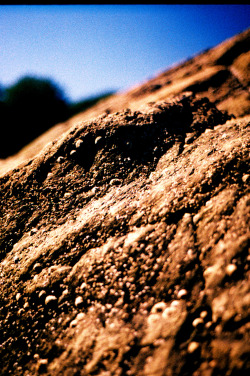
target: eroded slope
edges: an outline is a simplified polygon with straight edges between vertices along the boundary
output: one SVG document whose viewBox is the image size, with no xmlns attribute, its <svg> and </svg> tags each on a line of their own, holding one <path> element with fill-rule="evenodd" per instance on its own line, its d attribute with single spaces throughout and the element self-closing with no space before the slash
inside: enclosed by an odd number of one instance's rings
<svg viewBox="0 0 250 376">
<path fill-rule="evenodd" d="M 78 125 L 28 163 L 1 178 L 1 212 L 0 235 L 1 244 L 0 325 L 2 344 L 0 350 L 2 375 L 17 375 L 160 375 L 245 375 L 249 366 L 249 254 L 249 117 L 236 120 L 221 112 L 205 98 L 198 99 L 187 93 L 170 101 L 152 104 L 136 112 L 126 111 L 112 115 L 106 115 Z"/>
</svg>

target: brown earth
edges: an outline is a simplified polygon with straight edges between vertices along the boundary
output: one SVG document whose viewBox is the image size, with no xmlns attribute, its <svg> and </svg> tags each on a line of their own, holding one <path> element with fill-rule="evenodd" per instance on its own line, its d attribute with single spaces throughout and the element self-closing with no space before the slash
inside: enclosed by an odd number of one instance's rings
<svg viewBox="0 0 250 376">
<path fill-rule="evenodd" d="M 36 375 L 164 376 L 181 375 L 205 376 L 228 375 L 248 375 L 250 366 L 249 317 L 250 298 L 249 285 L 249 203 L 249 143 L 249 30 L 171 69 L 126 93 L 115 95 L 67 122 L 56 126 L 15 156 L 2 162 L 2 177 L 0 181 L 0 339 L 1 375 L 31 376 Z"/>
</svg>

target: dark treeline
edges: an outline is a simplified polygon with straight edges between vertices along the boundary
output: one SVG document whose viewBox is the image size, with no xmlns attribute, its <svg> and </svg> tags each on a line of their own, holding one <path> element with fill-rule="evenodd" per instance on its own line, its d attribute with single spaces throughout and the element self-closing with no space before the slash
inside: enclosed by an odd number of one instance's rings
<svg viewBox="0 0 250 376">
<path fill-rule="evenodd" d="M 0 88 L 0 126 L 1 130 L 0 137 L 0 158 L 5 158 L 17 152 L 24 146 L 57 123 L 65 121 L 72 116 L 92 106 L 100 100 L 114 93 L 110 91 L 104 94 L 74 103 L 70 102 L 66 97 L 60 87 L 51 80 L 35 77 L 27 76 L 20 79 L 12 86 L 5 88 Z"/>
</svg>

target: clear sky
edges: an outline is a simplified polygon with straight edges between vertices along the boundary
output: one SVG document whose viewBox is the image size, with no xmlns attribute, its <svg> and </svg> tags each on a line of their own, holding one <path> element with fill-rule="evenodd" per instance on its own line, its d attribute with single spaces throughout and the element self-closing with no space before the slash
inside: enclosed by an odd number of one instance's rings
<svg viewBox="0 0 250 376">
<path fill-rule="evenodd" d="M 110 90 L 125 90 L 154 76 L 174 64 L 179 62 L 219 43 L 247 29 L 250 25 L 250 5 L 108 5 L 0 5 L 0 85 L 5 87 L 13 84 L 21 77 L 28 74 L 43 78 L 51 78 L 63 90 L 70 100 L 75 101 Z"/>
</svg>

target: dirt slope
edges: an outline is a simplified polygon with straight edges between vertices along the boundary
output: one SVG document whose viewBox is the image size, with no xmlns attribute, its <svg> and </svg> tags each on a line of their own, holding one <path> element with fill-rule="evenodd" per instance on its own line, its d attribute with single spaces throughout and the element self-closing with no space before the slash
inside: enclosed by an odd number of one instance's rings
<svg viewBox="0 0 250 376">
<path fill-rule="evenodd" d="M 249 175 L 250 115 L 245 115 L 246 102 L 242 102 L 242 117 L 232 116 L 217 106 L 199 93 L 183 92 L 177 96 L 147 104 L 149 96 L 132 103 L 129 109 L 89 117 L 69 128 L 59 137 L 44 148 L 32 158 L 0 178 L 0 343 L 1 375 L 34 376 L 38 375 L 73 376 L 97 375 L 104 376 L 189 376 L 248 375 L 250 364 L 249 327 L 250 288 L 249 277 L 249 224 L 250 210 Z M 221 63 L 235 58 L 234 40 L 225 44 L 216 58 Z M 231 100 L 232 107 L 235 99 L 233 89 Z"/>
<path fill-rule="evenodd" d="M 216 104 L 217 108 L 221 110 L 226 110 L 237 117 L 246 115 L 250 113 L 249 109 L 250 57 L 249 47 L 250 41 L 250 29 L 249 29 L 224 42 L 219 45 L 181 63 L 171 68 L 142 84 L 140 84 L 123 93 L 119 93 L 101 101 L 91 108 L 76 116 L 64 123 L 58 124 L 28 145 L 15 155 L 4 160 L 0 160 L 0 175 L 15 167 L 24 161 L 35 156 L 44 146 L 59 136 L 78 122 L 89 120 L 106 112 L 113 113 L 129 108 L 136 111 L 141 105 L 151 101 L 161 101 L 172 96 L 178 95 L 184 91 L 191 91 L 200 97 L 207 97 Z"/>
</svg>

